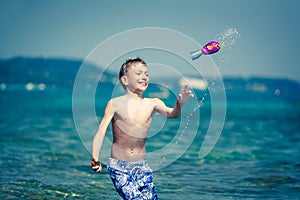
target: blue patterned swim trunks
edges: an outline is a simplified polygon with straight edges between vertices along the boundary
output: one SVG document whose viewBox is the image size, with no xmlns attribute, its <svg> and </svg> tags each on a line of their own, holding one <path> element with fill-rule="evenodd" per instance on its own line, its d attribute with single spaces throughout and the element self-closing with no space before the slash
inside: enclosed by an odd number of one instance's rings
<svg viewBox="0 0 300 200">
<path fill-rule="evenodd" d="M 128 162 L 111 158 L 109 158 L 108 163 L 108 171 L 115 187 L 120 196 L 125 200 L 156 200 L 158 199 L 153 182 L 153 173 L 151 169 L 147 163 L 145 159 L 137 162 Z"/>
</svg>

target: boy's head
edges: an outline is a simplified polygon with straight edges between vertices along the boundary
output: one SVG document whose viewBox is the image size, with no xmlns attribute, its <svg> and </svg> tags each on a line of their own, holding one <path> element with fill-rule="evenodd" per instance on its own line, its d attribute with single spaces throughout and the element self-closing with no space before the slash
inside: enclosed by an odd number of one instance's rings
<svg viewBox="0 0 300 200">
<path fill-rule="evenodd" d="M 126 60 L 122 65 L 119 72 L 119 80 L 120 80 L 122 76 L 126 75 L 126 74 L 131 68 L 133 66 L 139 63 L 140 63 L 146 66 L 146 62 L 142 59 L 139 57 L 135 57 L 137 58 L 131 58 Z"/>
<path fill-rule="evenodd" d="M 148 73 L 147 66 L 146 62 L 142 59 L 138 57 L 135 58 L 127 59 L 122 65 L 119 72 L 119 80 L 120 82 L 123 86 L 125 89 L 128 85 L 128 81 L 130 80 L 137 79 L 136 81 L 138 82 L 142 82 L 145 77 L 147 78 L 146 85 L 148 85 Z M 134 72 L 131 70 L 135 67 L 139 68 L 141 69 L 137 69 L 136 68 L 137 72 Z M 131 77 L 130 74 L 130 73 L 132 73 Z"/>
</svg>

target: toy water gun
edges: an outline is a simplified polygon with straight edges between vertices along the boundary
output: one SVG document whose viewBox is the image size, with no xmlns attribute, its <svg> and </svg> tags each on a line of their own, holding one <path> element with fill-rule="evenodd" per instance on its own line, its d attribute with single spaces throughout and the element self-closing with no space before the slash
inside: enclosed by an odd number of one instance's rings
<svg viewBox="0 0 300 200">
<path fill-rule="evenodd" d="M 219 51 L 221 46 L 220 47 L 220 43 L 215 41 L 212 41 L 208 43 L 200 50 L 195 50 L 197 51 L 190 52 L 192 60 L 194 60 L 198 58 L 203 54 L 205 55 L 209 55 L 215 53 Z"/>
</svg>

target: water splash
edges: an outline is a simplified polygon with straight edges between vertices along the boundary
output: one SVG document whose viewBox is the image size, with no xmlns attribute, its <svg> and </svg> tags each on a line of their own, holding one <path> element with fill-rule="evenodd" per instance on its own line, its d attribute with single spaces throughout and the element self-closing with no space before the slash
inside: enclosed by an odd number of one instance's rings
<svg viewBox="0 0 300 200">
<path fill-rule="evenodd" d="M 221 51 L 219 51 L 217 59 L 220 63 L 225 63 L 228 58 L 230 57 L 232 50 L 236 47 L 237 43 L 237 42 L 241 36 L 237 28 L 229 27 L 225 27 L 225 28 L 224 32 L 221 33 L 216 35 L 216 41 L 218 41 L 220 43 L 221 47 Z M 205 90 L 204 94 L 201 99 L 200 97 L 198 100 L 198 107 L 200 108 L 203 104 L 206 97 L 207 93 L 211 86 L 212 87 L 217 87 L 215 83 L 216 79 L 216 76 L 214 76 L 212 81 L 207 81 L 210 82 L 211 82 L 207 88 Z"/>
<path fill-rule="evenodd" d="M 236 46 L 238 40 L 241 36 L 237 29 L 232 27 L 226 27 L 223 33 L 217 34 L 216 39 L 220 44 L 221 46 L 221 50 L 218 54 L 218 59 L 221 63 L 225 63 L 228 58 L 229 58 L 232 51 Z"/>
</svg>

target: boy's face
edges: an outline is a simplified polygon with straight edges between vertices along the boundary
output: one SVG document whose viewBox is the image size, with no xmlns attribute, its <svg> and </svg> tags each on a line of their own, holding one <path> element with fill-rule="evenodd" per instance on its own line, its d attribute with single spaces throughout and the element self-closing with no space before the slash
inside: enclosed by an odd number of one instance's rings
<svg viewBox="0 0 300 200">
<path fill-rule="evenodd" d="M 140 63 L 136 63 L 135 65 L 131 66 L 131 67 L 128 71 L 125 78 L 126 80 L 126 84 L 125 84 L 128 89 L 134 92 L 143 93 L 147 88 L 149 83 L 148 68 L 144 64 Z"/>
</svg>

